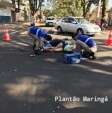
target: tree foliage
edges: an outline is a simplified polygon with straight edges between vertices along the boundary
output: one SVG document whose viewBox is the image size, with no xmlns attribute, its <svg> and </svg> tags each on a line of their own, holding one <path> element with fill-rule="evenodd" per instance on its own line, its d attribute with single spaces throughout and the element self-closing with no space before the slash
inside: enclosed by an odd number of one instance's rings
<svg viewBox="0 0 112 113">
<path fill-rule="evenodd" d="M 62 1 L 58 0 L 56 2 L 55 0 L 54 7 L 53 13 L 56 15 L 61 16 L 68 16 L 66 15 L 77 16 L 82 15 L 82 11 L 81 0 L 60 0 Z"/>
<path fill-rule="evenodd" d="M 41 10 L 42 4 L 44 1 L 45 0 L 29 0 L 30 9 L 33 16 L 38 10 Z"/>
<path fill-rule="evenodd" d="M 12 4 L 12 12 L 11 10 L 12 17 L 12 21 L 15 22 L 16 20 L 16 13 L 20 12 L 20 5 L 22 2 L 22 0 L 11 0 Z"/>
<path fill-rule="evenodd" d="M 12 5 L 9 1 L 5 0 L 0 0 L 0 8 L 12 7 Z"/>
<path fill-rule="evenodd" d="M 54 8 L 53 13 L 57 15 L 61 15 L 64 16 L 68 15 L 79 16 L 84 16 L 85 17 L 88 11 L 89 11 L 92 4 L 98 4 L 99 0 L 63 0 L 59 1 L 61 0 L 56 0 L 54 4 Z"/>
<path fill-rule="evenodd" d="M 86 16 L 90 9 L 92 4 L 94 4 L 98 6 L 99 2 L 99 0 L 50 0 L 50 1 L 52 4 L 53 9 L 54 10 L 48 12 L 48 13 L 50 12 L 50 15 L 52 11 L 52 15 L 57 15 L 58 17 L 71 15 L 72 16 L 82 16 L 86 17 Z M 34 16 L 34 15 L 39 9 L 41 12 L 42 3 L 45 1 L 43 0 L 27 0 L 25 1 L 29 1 L 29 6 L 31 11 L 31 15 Z M 11 0 L 12 2 L 12 6 L 14 10 L 12 12 L 15 16 L 16 12 L 19 12 L 21 8 L 20 9 L 21 5 L 21 4 L 23 0 Z M 102 4 L 102 19 L 105 15 L 106 9 L 106 7 L 108 0 L 101 0 Z M 5 0 L 1 0 L 2 2 L 0 3 L 7 1 Z"/>
<path fill-rule="evenodd" d="M 60 16 L 65 16 L 69 15 L 78 16 L 82 16 L 86 17 L 87 14 L 90 10 L 92 4 L 96 5 L 97 7 L 99 3 L 99 0 L 56 0 L 54 1 L 54 5 L 53 9 L 54 7 L 53 14 Z M 102 7 L 102 13 L 105 13 L 106 6 L 106 2 L 107 4 L 108 0 L 101 0 L 102 4 L 103 4 Z"/>
</svg>

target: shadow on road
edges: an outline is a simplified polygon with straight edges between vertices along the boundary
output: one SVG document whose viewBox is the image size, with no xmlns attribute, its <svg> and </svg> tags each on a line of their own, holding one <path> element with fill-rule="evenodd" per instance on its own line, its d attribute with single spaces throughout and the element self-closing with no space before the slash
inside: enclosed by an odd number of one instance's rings
<svg viewBox="0 0 112 113">
<path fill-rule="evenodd" d="M 59 52 L 46 53 L 39 56 L 34 57 L 30 57 L 31 49 L 31 40 L 27 38 L 23 35 L 22 39 L 17 36 L 15 40 L 14 37 L 11 43 L 0 42 L 1 51 L 0 54 L 0 84 L 1 82 L 0 89 L 0 113 L 76 113 L 111 113 L 112 97 L 112 57 L 108 55 L 99 55 L 95 61 L 91 61 L 83 62 L 80 64 L 75 64 L 71 65 L 67 64 L 64 64 L 63 59 L 63 53 Z M 80 98 L 81 100 L 77 102 L 55 102 L 55 96 L 67 97 L 71 97 L 75 96 Z M 94 97 L 102 97 L 108 96 L 108 102 L 104 102 L 102 99 L 97 102 L 92 101 L 90 102 L 83 102 L 82 100 L 83 96 Z M 110 52 L 111 48 L 109 49 L 100 45 L 100 50 L 98 51 L 103 51 Z M 102 44 L 103 40 L 96 40 Z"/>
<path fill-rule="evenodd" d="M 112 93 L 112 75 L 111 66 L 107 65 L 104 65 L 93 61 L 80 64 L 68 65 L 63 63 L 63 54 L 61 53 L 47 53 L 41 56 L 33 57 L 29 57 L 29 52 L 25 52 L 24 54 L 17 54 L 13 53 L 9 54 L 1 54 L 0 59 L 1 64 L 0 68 L 1 72 L 0 77 L 0 84 L 1 82 L 0 89 L 0 109 L 1 113 L 10 113 L 14 112 L 19 113 L 38 113 L 36 112 L 45 113 L 50 113 L 54 112 L 59 113 L 72 113 L 76 112 L 83 113 L 97 113 L 101 112 L 103 113 L 107 112 L 110 113 L 111 109 L 111 104 L 110 100 Z M 76 96 L 81 98 L 84 96 L 98 96 L 103 97 L 108 96 L 109 100 L 109 102 L 102 104 L 104 103 L 98 102 L 81 102 L 83 101 L 75 102 L 54 102 L 55 96 L 59 96 L 68 97 Z M 102 58 L 101 61 L 105 59 L 106 58 Z M 110 58 L 108 57 L 107 59 L 111 59 L 111 56 Z"/>
</svg>

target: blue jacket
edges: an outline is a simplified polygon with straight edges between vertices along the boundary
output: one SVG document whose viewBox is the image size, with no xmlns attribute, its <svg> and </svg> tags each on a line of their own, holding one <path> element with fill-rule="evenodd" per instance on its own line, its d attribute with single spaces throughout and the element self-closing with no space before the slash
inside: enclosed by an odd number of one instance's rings
<svg viewBox="0 0 112 113">
<path fill-rule="evenodd" d="M 37 36 L 37 38 L 41 38 L 39 39 L 43 38 L 46 38 L 48 34 L 48 33 L 41 29 L 37 27 L 31 27 L 29 31 L 30 33 Z"/>
<path fill-rule="evenodd" d="M 78 40 L 79 40 L 83 42 L 89 46 L 90 48 L 96 46 L 96 42 L 95 41 L 92 37 L 85 35 L 79 35 Z"/>
</svg>

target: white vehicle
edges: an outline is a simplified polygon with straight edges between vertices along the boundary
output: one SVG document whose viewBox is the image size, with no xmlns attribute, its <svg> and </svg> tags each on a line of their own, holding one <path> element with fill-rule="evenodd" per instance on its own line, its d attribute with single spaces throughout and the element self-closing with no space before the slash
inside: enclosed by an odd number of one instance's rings
<svg viewBox="0 0 112 113">
<path fill-rule="evenodd" d="M 47 17 L 47 19 L 45 21 L 46 26 L 54 26 L 54 25 L 56 22 L 55 18 L 53 17 Z"/>
<path fill-rule="evenodd" d="M 69 32 L 73 33 L 78 32 L 83 32 L 84 34 L 93 35 L 96 33 L 101 32 L 101 30 L 99 26 L 95 24 L 90 23 L 90 22 L 85 19 L 80 17 L 76 17 L 68 16 L 69 17 L 65 17 L 56 22 L 55 26 L 59 33 L 60 32 Z"/>
</svg>

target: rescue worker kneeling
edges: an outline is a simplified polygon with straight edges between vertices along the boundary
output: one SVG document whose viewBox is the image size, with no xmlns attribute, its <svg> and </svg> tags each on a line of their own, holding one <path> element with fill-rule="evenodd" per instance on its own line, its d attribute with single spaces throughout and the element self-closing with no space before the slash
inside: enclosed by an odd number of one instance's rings
<svg viewBox="0 0 112 113">
<path fill-rule="evenodd" d="M 84 57 L 90 59 L 96 59 L 95 54 L 97 52 L 97 48 L 95 40 L 94 41 L 93 37 L 87 35 L 79 34 L 76 33 L 73 37 L 73 38 L 76 42 L 76 49 L 78 52 L 79 50 L 82 55 L 82 57 Z"/>
<path fill-rule="evenodd" d="M 52 38 L 47 32 L 40 28 L 35 26 L 35 24 L 31 24 L 31 28 L 30 26 L 28 33 L 32 38 L 33 44 L 33 48 L 34 54 L 39 54 L 37 55 L 41 54 L 41 51 L 43 47 L 45 41 L 47 41 L 47 38 Z"/>
</svg>

